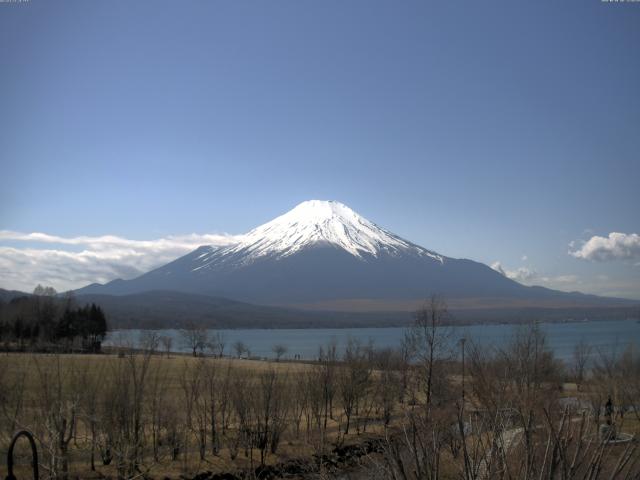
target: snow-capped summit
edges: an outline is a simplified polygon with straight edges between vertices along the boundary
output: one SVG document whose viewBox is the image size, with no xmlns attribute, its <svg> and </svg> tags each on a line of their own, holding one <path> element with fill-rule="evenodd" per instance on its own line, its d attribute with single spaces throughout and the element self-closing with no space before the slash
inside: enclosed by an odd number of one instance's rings
<svg viewBox="0 0 640 480">
<path fill-rule="evenodd" d="M 228 250 L 238 252 L 242 250 L 253 256 L 275 255 L 281 257 L 290 255 L 304 248 L 317 244 L 329 244 L 343 249 L 357 257 L 367 255 L 377 256 L 382 252 L 394 254 L 404 250 L 411 250 L 417 253 L 426 253 L 442 261 L 441 257 L 418 247 L 383 229 L 358 214 L 346 205 L 336 201 L 309 200 L 301 203 L 288 212 L 250 231 L 239 244 Z"/>
<path fill-rule="evenodd" d="M 347 206 L 337 201 L 309 200 L 301 203 L 286 213 L 252 230 L 241 238 L 239 243 L 219 249 L 212 249 L 200 257 L 200 263 L 193 270 L 204 268 L 213 260 L 225 259 L 244 264 L 250 263 L 262 257 L 283 258 L 294 254 L 306 248 L 317 246 L 332 246 L 343 250 L 354 256 L 362 259 L 368 256 L 377 257 L 382 254 L 397 256 L 407 254 L 430 257 L 434 260 L 444 262 L 442 256 L 411 243 L 378 226 L 360 215 Z"/>
</svg>

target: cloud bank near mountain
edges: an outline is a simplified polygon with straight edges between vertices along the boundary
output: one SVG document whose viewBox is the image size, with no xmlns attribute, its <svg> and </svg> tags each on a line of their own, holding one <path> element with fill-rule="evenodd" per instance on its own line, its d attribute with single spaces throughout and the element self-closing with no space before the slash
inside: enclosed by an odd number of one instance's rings
<svg viewBox="0 0 640 480">
<path fill-rule="evenodd" d="M 130 279 L 163 265 L 192 251 L 201 245 L 226 246 L 239 242 L 244 236 L 225 234 L 202 234 L 172 235 L 150 240 L 136 240 L 114 235 L 68 237 L 39 232 L 26 233 L 0 229 L 0 288 L 30 291 L 39 283 L 53 286 L 60 291 L 79 288 L 94 282 L 105 283 L 117 278 Z M 499 261 L 491 264 L 492 268 L 509 278 L 528 285 L 539 285 L 565 290 L 578 290 L 613 296 L 636 298 L 637 287 L 625 280 L 616 281 L 612 278 L 594 278 L 572 274 L 549 275 L 527 264 L 510 270 Z M 572 257 L 597 263 L 611 262 L 616 260 L 640 267 L 640 235 L 613 232 L 606 236 L 592 235 L 589 239 L 580 243 L 572 243 L 569 253 Z M 528 261 L 526 254 L 521 260 Z"/>
<path fill-rule="evenodd" d="M 134 240 L 112 235 L 64 237 L 37 232 L 29 233 L 1 230 L 0 235 L 0 288 L 30 291 L 39 283 L 53 286 L 60 291 L 77 288 L 93 282 L 103 283 L 118 278 L 129 279 L 169 262 L 203 245 L 222 246 L 237 242 L 237 237 L 226 234 L 196 234 L 169 236 L 152 240 Z"/>
<path fill-rule="evenodd" d="M 527 285 L 538 285 L 565 291 L 570 290 L 578 290 L 584 286 L 584 281 L 577 275 L 572 274 L 556 275 L 546 275 L 539 272 L 534 268 L 529 266 L 522 266 L 512 270 L 505 267 L 499 260 L 491 264 L 491 268 L 500 273 L 506 277 Z M 523 256 L 523 261 L 527 258 Z"/>
<path fill-rule="evenodd" d="M 500 261 L 496 261 L 490 267 L 500 273 L 506 277 L 519 282 L 524 283 L 530 280 L 537 278 L 537 273 L 535 270 L 528 267 L 520 267 L 514 270 L 508 270 L 504 268 Z"/>
</svg>

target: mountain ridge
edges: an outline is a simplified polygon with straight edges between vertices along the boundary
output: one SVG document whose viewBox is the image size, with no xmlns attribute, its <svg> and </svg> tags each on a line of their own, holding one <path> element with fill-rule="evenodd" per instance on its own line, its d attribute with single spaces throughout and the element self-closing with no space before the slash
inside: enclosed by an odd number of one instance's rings
<svg viewBox="0 0 640 480">
<path fill-rule="evenodd" d="M 528 307 L 538 305 L 563 307 L 579 305 L 621 305 L 632 301 L 556 291 L 542 287 L 521 285 L 481 263 L 472 260 L 447 257 L 406 240 L 364 218 L 340 202 L 310 200 L 241 236 L 237 243 L 221 247 L 202 246 L 182 257 L 131 280 L 118 279 L 101 286 L 92 285 L 76 291 L 81 294 L 97 293 L 124 295 L 153 290 L 173 290 L 188 293 L 218 296 L 248 303 L 286 307 L 313 304 L 335 305 L 345 301 L 416 302 L 432 294 L 439 294 L 451 300 L 493 298 L 492 308 L 498 308 L 500 301 L 506 306 L 517 302 Z"/>
</svg>

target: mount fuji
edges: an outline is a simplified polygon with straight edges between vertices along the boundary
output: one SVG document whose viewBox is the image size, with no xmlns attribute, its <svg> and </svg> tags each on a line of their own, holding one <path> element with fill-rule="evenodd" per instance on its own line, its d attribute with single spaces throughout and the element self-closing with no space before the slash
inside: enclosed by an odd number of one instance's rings
<svg viewBox="0 0 640 480">
<path fill-rule="evenodd" d="M 75 292 L 82 294 L 127 295 L 160 290 L 221 297 L 249 303 L 320 310 L 381 311 L 397 311 L 413 309 L 430 294 L 441 294 L 455 307 L 471 308 L 496 307 L 560 307 L 611 304 L 611 299 L 521 285 L 481 263 L 466 259 L 450 258 L 417 245 L 400 237 L 364 218 L 342 203 L 331 201 L 310 200 L 302 203 L 286 213 L 240 237 L 237 243 L 222 247 L 204 246 L 168 264 L 130 280 L 115 280 L 104 285 L 92 284 Z"/>
</svg>

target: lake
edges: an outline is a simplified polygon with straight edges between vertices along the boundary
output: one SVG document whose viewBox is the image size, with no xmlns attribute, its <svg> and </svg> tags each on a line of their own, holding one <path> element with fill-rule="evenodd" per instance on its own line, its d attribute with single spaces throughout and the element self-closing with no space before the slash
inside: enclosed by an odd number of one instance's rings
<svg viewBox="0 0 640 480">
<path fill-rule="evenodd" d="M 341 353 L 350 337 L 358 339 L 363 342 L 373 341 L 376 347 L 398 347 L 405 334 L 406 328 L 395 327 L 390 328 L 302 329 L 265 329 L 211 330 L 223 335 L 226 343 L 225 354 L 229 355 L 233 354 L 232 344 L 237 341 L 241 341 L 249 347 L 252 356 L 273 358 L 272 347 L 277 344 L 285 345 L 288 350 L 283 358 L 292 358 L 297 354 L 303 359 L 317 359 L 319 345 L 326 345 L 335 338 Z M 594 351 L 616 349 L 620 352 L 630 344 L 640 346 L 640 323 L 635 320 L 618 320 L 614 321 L 593 321 L 558 323 L 541 323 L 540 327 L 546 334 L 548 344 L 558 358 L 567 360 L 571 358 L 575 345 L 583 341 L 594 347 Z M 463 337 L 478 345 L 499 347 L 509 342 L 520 326 L 509 324 L 498 324 L 496 325 L 477 325 L 452 327 L 451 340 L 453 344 Z M 109 333 L 104 345 L 137 345 L 143 330 L 118 330 Z M 189 348 L 183 344 L 179 330 L 160 330 L 158 334 L 173 337 L 172 350 L 176 352 L 188 352 Z"/>
</svg>

